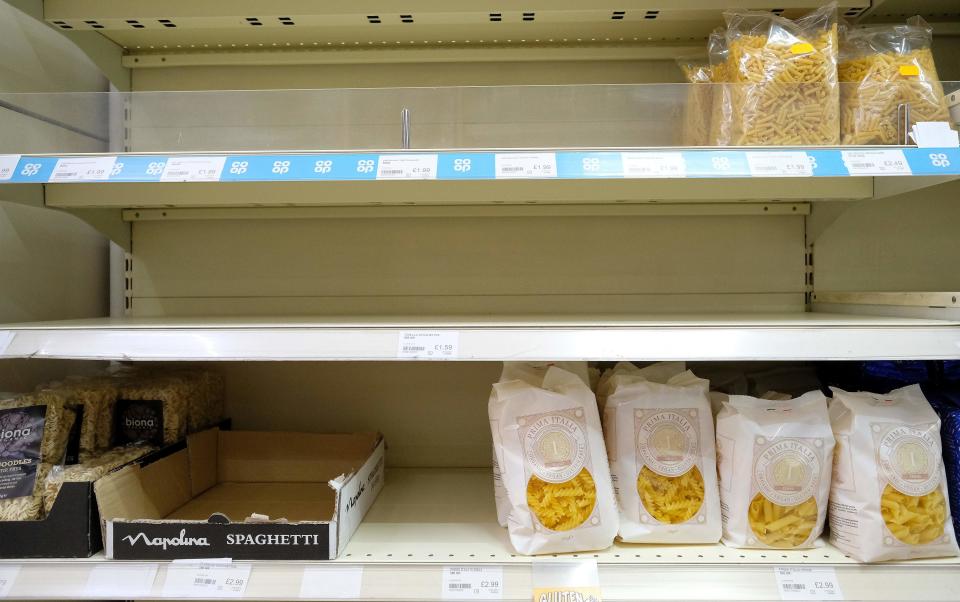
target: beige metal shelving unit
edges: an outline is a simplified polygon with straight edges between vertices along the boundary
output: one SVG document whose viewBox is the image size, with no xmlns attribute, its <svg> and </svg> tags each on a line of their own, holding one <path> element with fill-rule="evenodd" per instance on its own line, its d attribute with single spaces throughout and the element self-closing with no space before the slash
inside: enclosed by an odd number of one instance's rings
<svg viewBox="0 0 960 602">
<path fill-rule="evenodd" d="M 341 559 L 328 564 L 253 562 L 246 599 L 296 599 L 304 571 L 362 570 L 362 583 L 352 596 L 372 600 L 441 600 L 444 567 L 479 564 L 503 568 L 504 600 L 529 599 L 535 567 L 557 560 L 516 557 L 495 520 L 490 488 L 484 402 L 499 359 L 659 359 L 714 360 L 927 359 L 960 357 L 960 312 L 956 305 L 960 183 L 929 176 L 866 177 L 463 182 L 288 182 L 51 184 L 0 188 L 1 199 L 78 214 L 124 248 L 112 272 L 116 310 L 113 318 L 23 323 L 0 327 L 0 358 L 225 361 L 234 424 L 240 428 L 383 429 L 392 445 L 387 487 Z M 176 152 L 260 150 L 238 130 L 206 131 L 193 126 L 244 120 L 232 108 L 257 106 L 235 90 L 618 84 L 628 86 L 679 79 L 672 58 L 702 47 L 720 12 L 713 1 L 589 3 L 581 0 L 453 3 L 431 0 L 352 2 L 220 0 L 16 0 L 12 2 L 78 43 L 122 91 L 96 111 L 75 104 L 87 132 L 82 145 L 54 125 L 19 116 L 14 135 L 32 146 L 3 152 L 160 152 L 173 139 Z M 607 599 L 777 599 L 774 566 L 833 566 L 847 599 L 959 599 L 956 560 L 938 560 L 863 566 L 828 546 L 804 552 L 741 551 L 717 547 L 617 546 L 564 559 L 596 561 Z M 85 589 L 92 575 L 133 566 L 96 557 L 82 561 L 0 561 L 0 570 L 20 567 L 8 596 L 26 599 L 110 598 Z M 850 19 L 896 20 L 901 12 L 920 10 L 944 33 L 956 33 L 960 17 L 952 2 L 843 1 L 841 11 Z M 457 331 L 459 363 L 393 362 L 402 331 Z M 947 34 L 936 45 L 943 80 L 960 80 L 959 39 Z M 725 5 L 802 12 L 818 0 L 736 1 Z M 255 114 L 275 113 L 295 133 L 301 124 L 290 100 L 264 102 Z M 170 565 L 161 563 L 136 592 L 144 599 L 165 598 L 163 586 Z M 159 90 L 180 92 L 176 124 L 145 119 L 177 96 L 151 95 Z M 190 91 L 221 92 L 220 102 L 191 102 Z M 539 100 L 524 108 L 527 115 L 557 110 Z"/>
</svg>

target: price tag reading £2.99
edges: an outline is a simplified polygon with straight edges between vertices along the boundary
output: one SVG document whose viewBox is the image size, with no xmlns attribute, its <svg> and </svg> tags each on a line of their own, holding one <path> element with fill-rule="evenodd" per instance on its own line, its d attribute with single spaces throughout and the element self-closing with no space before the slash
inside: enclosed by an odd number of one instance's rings
<svg viewBox="0 0 960 602">
<path fill-rule="evenodd" d="M 556 153 L 497 153 L 495 157 L 495 175 L 496 179 L 511 178 L 552 178 L 558 175 Z"/>
<path fill-rule="evenodd" d="M 8 596 L 20 571 L 20 565 L 0 565 L 0 598 L 4 598 Z"/>
<path fill-rule="evenodd" d="M 400 331 L 397 358 L 457 358 L 459 354 L 459 331 L 451 330 L 414 330 L 414 331 Z"/>
<path fill-rule="evenodd" d="M 883 150 L 841 151 L 843 162 L 851 176 L 866 175 L 911 175 L 912 172 L 902 150 L 896 149 L 885 149 Z"/>
<path fill-rule="evenodd" d="M 775 567 L 775 573 L 780 594 L 782 600 L 809 600 L 813 601 L 840 600 L 844 599 L 840 588 L 835 569 L 831 567 Z"/>
<path fill-rule="evenodd" d="M 162 596 L 172 598 L 239 598 L 243 597 L 247 587 L 251 570 L 251 564 L 184 564 L 172 563 L 168 567 Z"/>
<path fill-rule="evenodd" d="M 21 157 L 20 155 L 0 155 L 0 181 L 4 181 L 12 179 Z"/>
<path fill-rule="evenodd" d="M 500 600 L 503 596 L 503 566 L 481 566 L 444 566 L 442 600 Z"/>
</svg>

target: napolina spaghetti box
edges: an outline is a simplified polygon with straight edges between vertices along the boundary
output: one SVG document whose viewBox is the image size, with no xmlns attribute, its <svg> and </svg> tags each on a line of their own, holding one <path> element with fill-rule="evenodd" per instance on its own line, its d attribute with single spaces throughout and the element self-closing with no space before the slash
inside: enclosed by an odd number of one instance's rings
<svg viewBox="0 0 960 602">
<path fill-rule="evenodd" d="M 104 527 L 104 546 L 108 558 L 126 560 L 158 560 L 225 557 L 248 560 L 326 560 L 336 558 L 343 550 L 384 485 L 385 444 L 380 433 L 334 434 L 228 431 L 213 429 L 189 436 L 185 448 L 148 465 L 132 465 L 99 480 L 94 487 Z"/>
</svg>

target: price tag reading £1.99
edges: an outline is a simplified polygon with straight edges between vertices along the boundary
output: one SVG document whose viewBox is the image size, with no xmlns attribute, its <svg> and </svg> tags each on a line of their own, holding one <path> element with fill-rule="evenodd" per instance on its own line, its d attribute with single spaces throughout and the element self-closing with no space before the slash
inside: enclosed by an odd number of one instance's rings
<svg viewBox="0 0 960 602">
<path fill-rule="evenodd" d="M 499 600 L 503 598 L 503 566 L 481 566 L 444 566 L 442 600 Z"/>
<path fill-rule="evenodd" d="M 242 598 L 246 590 L 251 570 L 251 564 L 205 564 L 201 563 L 181 564 L 175 562 L 168 566 L 163 592 L 163 597 L 176 598 Z"/>
<path fill-rule="evenodd" d="M 813 601 L 840 600 L 844 599 L 840 588 L 835 569 L 831 567 L 775 567 L 775 573 L 780 594 L 782 600 L 809 600 Z"/>
<path fill-rule="evenodd" d="M 496 179 L 511 178 L 552 178 L 558 176 L 556 153 L 503 153 L 495 155 L 495 175 Z"/>
<path fill-rule="evenodd" d="M 21 156 L 19 155 L 0 155 L 0 181 L 4 181 L 12 179 L 20 160 Z"/>
<path fill-rule="evenodd" d="M 747 152 L 746 155 L 751 175 L 755 177 L 804 177 L 813 175 L 812 164 L 806 152 L 783 151 L 785 152 Z"/>
<path fill-rule="evenodd" d="M 886 150 L 841 151 L 843 162 L 851 176 L 866 175 L 911 175 L 912 172 L 902 150 L 896 149 L 885 149 Z"/>
</svg>

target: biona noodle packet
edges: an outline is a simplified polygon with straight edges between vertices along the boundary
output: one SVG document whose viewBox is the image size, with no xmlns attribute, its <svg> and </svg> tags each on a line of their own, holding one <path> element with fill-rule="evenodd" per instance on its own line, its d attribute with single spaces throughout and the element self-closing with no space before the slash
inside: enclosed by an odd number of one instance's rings
<svg viewBox="0 0 960 602">
<path fill-rule="evenodd" d="M 791 400 L 767 400 L 744 396 L 730 396 L 717 418 L 717 447 L 723 526 L 723 542 L 732 547 L 793 549 L 815 547 L 823 529 L 827 510 L 833 452 L 835 443 L 828 416 L 825 397 L 820 391 L 813 391 Z"/>
<path fill-rule="evenodd" d="M 831 423 L 838 443 L 830 501 L 831 543 L 858 560 L 866 562 L 886 560 L 958 555 L 958 547 L 951 523 L 946 476 L 941 454 L 940 421 L 924 396 L 919 385 L 912 385 L 883 395 L 863 392 L 851 393 L 835 388 L 830 410 Z"/>
<path fill-rule="evenodd" d="M 595 397 L 583 377 L 553 365 L 506 363 L 501 381 L 493 385 L 488 407 L 497 463 L 509 506 L 506 521 L 511 543 L 521 554 L 559 553 L 604 549 L 611 545 L 618 529 L 618 518 Z"/>
</svg>

